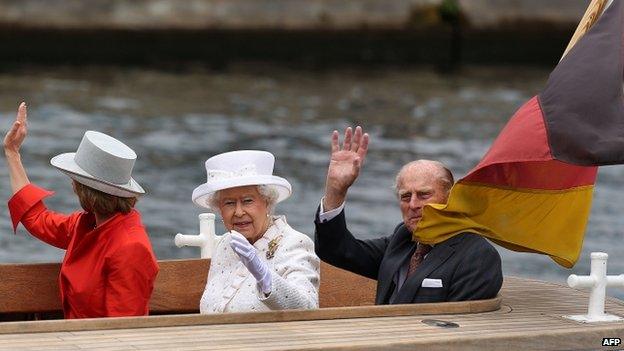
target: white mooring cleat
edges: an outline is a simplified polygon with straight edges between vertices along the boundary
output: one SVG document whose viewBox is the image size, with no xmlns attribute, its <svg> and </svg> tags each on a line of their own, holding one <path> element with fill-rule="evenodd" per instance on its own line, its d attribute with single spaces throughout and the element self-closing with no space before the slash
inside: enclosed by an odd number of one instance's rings
<svg viewBox="0 0 624 351">
<path fill-rule="evenodd" d="M 584 276 L 570 275 L 567 281 L 569 286 L 573 288 L 591 288 L 587 315 L 569 315 L 562 317 L 585 323 L 619 321 L 624 320 L 622 317 L 604 313 L 606 289 L 608 287 L 624 287 L 624 274 L 613 276 L 607 276 L 607 264 L 608 254 L 601 252 L 593 252 L 591 255 L 591 270 L 589 276 Z"/>
<path fill-rule="evenodd" d="M 176 235 L 174 241 L 176 246 L 180 248 L 184 246 L 196 246 L 201 248 L 201 258 L 211 258 L 218 239 L 215 234 L 215 215 L 211 213 L 203 213 L 199 215 L 200 231 L 198 235 L 187 235 L 179 233 Z"/>
</svg>

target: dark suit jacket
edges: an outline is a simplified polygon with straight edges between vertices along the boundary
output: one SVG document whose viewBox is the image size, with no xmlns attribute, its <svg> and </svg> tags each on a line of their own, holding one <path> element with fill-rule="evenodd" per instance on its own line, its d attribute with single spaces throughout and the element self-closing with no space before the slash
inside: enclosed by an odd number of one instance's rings
<svg viewBox="0 0 624 351">
<path fill-rule="evenodd" d="M 462 233 L 434 246 L 413 275 L 407 279 L 392 303 L 417 303 L 472 300 L 494 298 L 502 286 L 502 273 L 500 256 L 494 247 L 483 237 L 470 233 Z M 393 278 L 399 269 L 413 253 L 416 246 L 408 229 L 402 224 L 397 226 L 392 235 L 378 239 L 364 240 L 356 239 L 347 228 L 344 212 L 327 222 L 320 223 L 317 214 L 315 222 L 315 249 L 318 256 L 324 261 L 330 264 L 379 281 L 377 287 L 376 304 L 388 304 L 395 289 Z M 421 286 L 425 278 L 442 280 L 442 288 Z"/>
</svg>

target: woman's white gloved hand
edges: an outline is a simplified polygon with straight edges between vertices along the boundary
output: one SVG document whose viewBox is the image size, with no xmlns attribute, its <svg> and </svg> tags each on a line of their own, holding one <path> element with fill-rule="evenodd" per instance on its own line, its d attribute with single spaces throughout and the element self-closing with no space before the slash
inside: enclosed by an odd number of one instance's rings
<svg viewBox="0 0 624 351">
<path fill-rule="evenodd" d="M 258 256 L 258 252 L 243 235 L 233 230 L 231 232 L 231 238 L 230 245 L 233 250 L 239 257 L 242 262 L 257 281 L 263 293 L 267 296 L 271 291 L 271 276 L 267 264 Z"/>
</svg>

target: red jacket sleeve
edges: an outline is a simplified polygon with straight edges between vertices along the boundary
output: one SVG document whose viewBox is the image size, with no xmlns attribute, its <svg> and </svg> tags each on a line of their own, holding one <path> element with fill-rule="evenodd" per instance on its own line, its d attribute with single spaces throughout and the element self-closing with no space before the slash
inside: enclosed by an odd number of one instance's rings
<svg viewBox="0 0 624 351">
<path fill-rule="evenodd" d="M 105 295 L 105 301 L 106 315 L 110 317 L 117 316 L 136 316 L 147 315 L 149 310 L 149 302 L 153 289 L 155 279 L 158 272 L 158 265 L 150 249 L 143 244 L 138 243 L 131 243 L 120 248 L 111 256 L 107 260 L 107 283 Z"/>
<path fill-rule="evenodd" d="M 55 193 L 38 187 L 32 184 L 28 184 L 13 195 L 8 204 L 14 231 L 15 231 L 19 222 L 34 236 L 47 243 L 62 249 L 67 249 L 71 238 L 72 228 L 80 213 L 69 215 L 60 214 L 48 210 L 41 200 Z"/>
</svg>

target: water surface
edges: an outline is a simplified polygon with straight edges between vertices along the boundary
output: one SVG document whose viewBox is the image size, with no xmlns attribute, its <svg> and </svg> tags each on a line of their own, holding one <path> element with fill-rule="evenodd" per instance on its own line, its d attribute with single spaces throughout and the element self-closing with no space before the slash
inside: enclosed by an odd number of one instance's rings
<svg viewBox="0 0 624 351">
<path fill-rule="evenodd" d="M 139 155 L 134 176 L 149 192 L 138 204 L 159 259 L 198 257 L 199 251 L 194 248 L 177 249 L 172 243 L 176 232 L 195 233 L 198 229 L 197 215 L 203 211 L 190 202 L 193 188 L 205 181 L 204 161 L 214 154 L 237 149 L 263 149 L 274 153 L 277 159 L 275 173 L 288 179 L 293 185 L 294 195 L 276 208 L 278 213 L 285 214 L 293 227 L 309 235 L 313 234 L 313 217 L 323 191 L 331 131 L 360 123 L 371 135 L 370 151 L 360 177 L 349 193 L 346 213 L 351 230 L 361 238 L 372 238 L 389 233 L 400 220 L 398 205 L 391 189 L 395 174 L 405 162 L 420 158 L 436 159 L 445 162 L 459 178 L 478 162 L 506 121 L 520 105 L 540 90 L 550 72 L 546 69 L 489 67 L 468 68 L 455 75 L 440 75 L 427 68 L 340 69 L 321 72 L 288 69 L 274 66 L 240 66 L 222 73 L 190 68 L 178 72 L 104 67 L 64 68 L 25 68 L 18 71 L 0 73 L 0 127 L 4 133 L 12 121 L 19 101 L 26 100 L 29 104 L 30 131 L 22 152 L 31 181 L 58 192 L 46 202 L 52 209 L 63 212 L 77 209 L 79 205 L 67 177 L 50 166 L 49 159 L 56 154 L 75 151 L 85 130 L 93 129 L 112 134 L 134 148 Z M 563 283 L 569 273 L 588 274 L 590 251 L 604 251 L 610 254 L 609 272 L 624 273 L 624 244 L 620 237 L 624 221 L 623 166 L 600 168 L 591 217 L 580 262 L 571 270 L 563 269 L 544 256 L 511 252 L 500 248 L 505 273 Z M 64 252 L 33 239 L 21 228 L 12 236 L 6 205 L 0 221 L 0 263 L 60 261 Z M 10 197 L 10 186 L 3 158 L 0 162 L 0 193 L 4 203 Z M 216 230 L 224 231 L 219 221 Z"/>
</svg>

